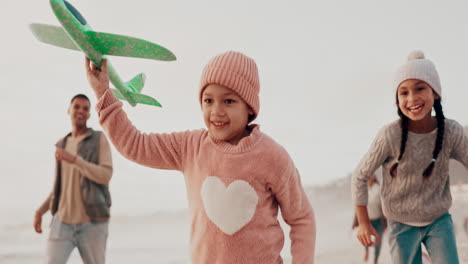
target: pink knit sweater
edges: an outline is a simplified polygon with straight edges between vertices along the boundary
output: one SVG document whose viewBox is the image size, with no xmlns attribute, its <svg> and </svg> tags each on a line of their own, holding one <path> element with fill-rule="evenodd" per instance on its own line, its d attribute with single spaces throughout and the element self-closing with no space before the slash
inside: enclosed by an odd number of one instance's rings
<svg viewBox="0 0 468 264">
<path fill-rule="evenodd" d="M 293 263 L 304 264 L 314 262 L 315 239 L 316 234 L 314 214 L 302 187 L 299 174 L 287 152 L 271 138 L 261 132 L 258 126 L 254 125 L 251 134 L 235 145 L 213 139 L 205 129 L 167 134 L 145 134 L 137 130 L 128 119 L 122 108 L 122 104 L 108 90 L 96 106 L 101 123 L 117 150 L 125 157 L 144 166 L 161 169 L 177 170 L 184 173 L 191 217 L 191 248 L 192 264 L 227 264 L 232 263 L 271 264 L 283 262 L 280 253 L 284 243 L 284 234 L 277 219 L 279 207 L 285 221 L 290 225 L 291 251 Z"/>
</svg>

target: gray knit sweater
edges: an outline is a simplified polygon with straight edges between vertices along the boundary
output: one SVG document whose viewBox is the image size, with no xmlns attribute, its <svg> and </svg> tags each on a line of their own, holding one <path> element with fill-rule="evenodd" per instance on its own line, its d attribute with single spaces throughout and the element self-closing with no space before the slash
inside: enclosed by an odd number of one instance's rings
<svg viewBox="0 0 468 264">
<path fill-rule="evenodd" d="M 408 132 L 408 137 L 404 154 L 398 166 L 397 176 L 392 178 L 389 171 L 399 154 L 401 138 L 401 128 L 398 120 L 387 125 L 380 130 L 372 145 L 355 170 L 352 179 L 352 194 L 355 205 L 367 205 L 368 199 L 367 181 L 379 166 L 383 166 L 383 181 L 381 185 L 381 196 L 384 215 L 391 220 L 406 223 L 410 222 L 417 223 L 431 222 L 450 210 L 452 200 L 449 185 L 449 159 L 459 160 L 468 169 L 468 139 L 465 135 L 462 126 L 454 120 L 445 119 L 445 133 L 442 148 L 438 156 L 432 175 L 425 180 L 422 176 L 424 169 L 430 164 L 437 134 L 437 130 L 426 134 L 419 134 Z"/>
</svg>

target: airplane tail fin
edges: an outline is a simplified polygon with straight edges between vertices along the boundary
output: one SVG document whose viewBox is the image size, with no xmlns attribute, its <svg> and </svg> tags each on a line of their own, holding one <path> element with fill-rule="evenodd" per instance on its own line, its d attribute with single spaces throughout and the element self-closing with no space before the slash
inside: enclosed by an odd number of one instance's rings
<svg viewBox="0 0 468 264">
<path fill-rule="evenodd" d="M 143 88 L 145 83 L 146 77 L 144 73 L 142 73 L 136 76 L 131 80 L 127 82 L 127 85 L 131 86 L 134 90 L 135 92 L 140 93 L 142 89 Z"/>
</svg>

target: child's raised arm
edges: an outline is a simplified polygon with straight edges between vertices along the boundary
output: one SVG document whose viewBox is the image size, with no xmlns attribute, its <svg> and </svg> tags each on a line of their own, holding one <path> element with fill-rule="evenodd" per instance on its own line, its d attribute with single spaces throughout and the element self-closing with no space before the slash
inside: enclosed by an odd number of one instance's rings
<svg viewBox="0 0 468 264">
<path fill-rule="evenodd" d="M 115 98 L 112 91 L 109 87 L 109 80 L 107 68 L 107 61 L 103 60 L 100 70 L 86 58 L 86 69 L 88 80 L 95 93 L 98 100 L 96 107 L 100 122 L 113 144 L 120 153 L 128 159 L 145 166 L 161 169 L 182 170 L 183 165 L 182 158 L 182 147 L 190 133 L 186 132 L 163 134 L 158 134 L 154 133 L 148 134 L 140 132 L 131 122 L 122 108 L 122 102 Z"/>
<path fill-rule="evenodd" d="M 90 84 L 93 89 L 98 100 L 102 97 L 105 92 L 109 89 L 109 79 L 107 67 L 107 59 L 103 60 L 102 65 L 101 64 L 102 69 L 100 70 L 92 63 L 88 57 L 85 57 L 85 65 L 87 77 Z"/>
</svg>

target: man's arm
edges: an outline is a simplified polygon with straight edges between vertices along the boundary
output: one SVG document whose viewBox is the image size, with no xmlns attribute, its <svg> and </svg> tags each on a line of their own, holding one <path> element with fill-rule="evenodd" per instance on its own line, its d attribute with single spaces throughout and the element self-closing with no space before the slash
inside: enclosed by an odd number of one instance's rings
<svg viewBox="0 0 468 264">
<path fill-rule="evenodd" d="M 51 192 L 46 199 L 41 205 L 35 212 L 34 218 L 33 225 L 34 228 L 37 233 L 42 233 L 42 216 L 48 211 L 50 207 L 50 203 L 53 196 L 53 192 Z"/>
<path fill-rule="evenodd" d="M 82 175 L 95 182 L 99 184 L 108 185 L 113 173 L 111 152 L 109 144 L 104 134 L 105 133 L 101 133 L 99 144 L 100 144 L 99 149 L 99 164 L 96 164 L 89 162 L 78 156 L 76 158 L 75 164 L 80 171 Z"/>
<path fill-rule="evenodd" d="M 95 182 L 99 184 L 107 185 L 110 181 L 113 172 L 111 155 L 110 148 L 109 144 L 103 133 L 101 133 L 100 142 L 99 160 L 99 164 L 92 163 L 85 160 L 81 157 L 77 155 L 73 155 L 68 152 L 64 149 L 59 147 L 56 148 L 56 162 L 63 161 L 76 165 L 76 166 L 84 176 Z"/>
</svg>

